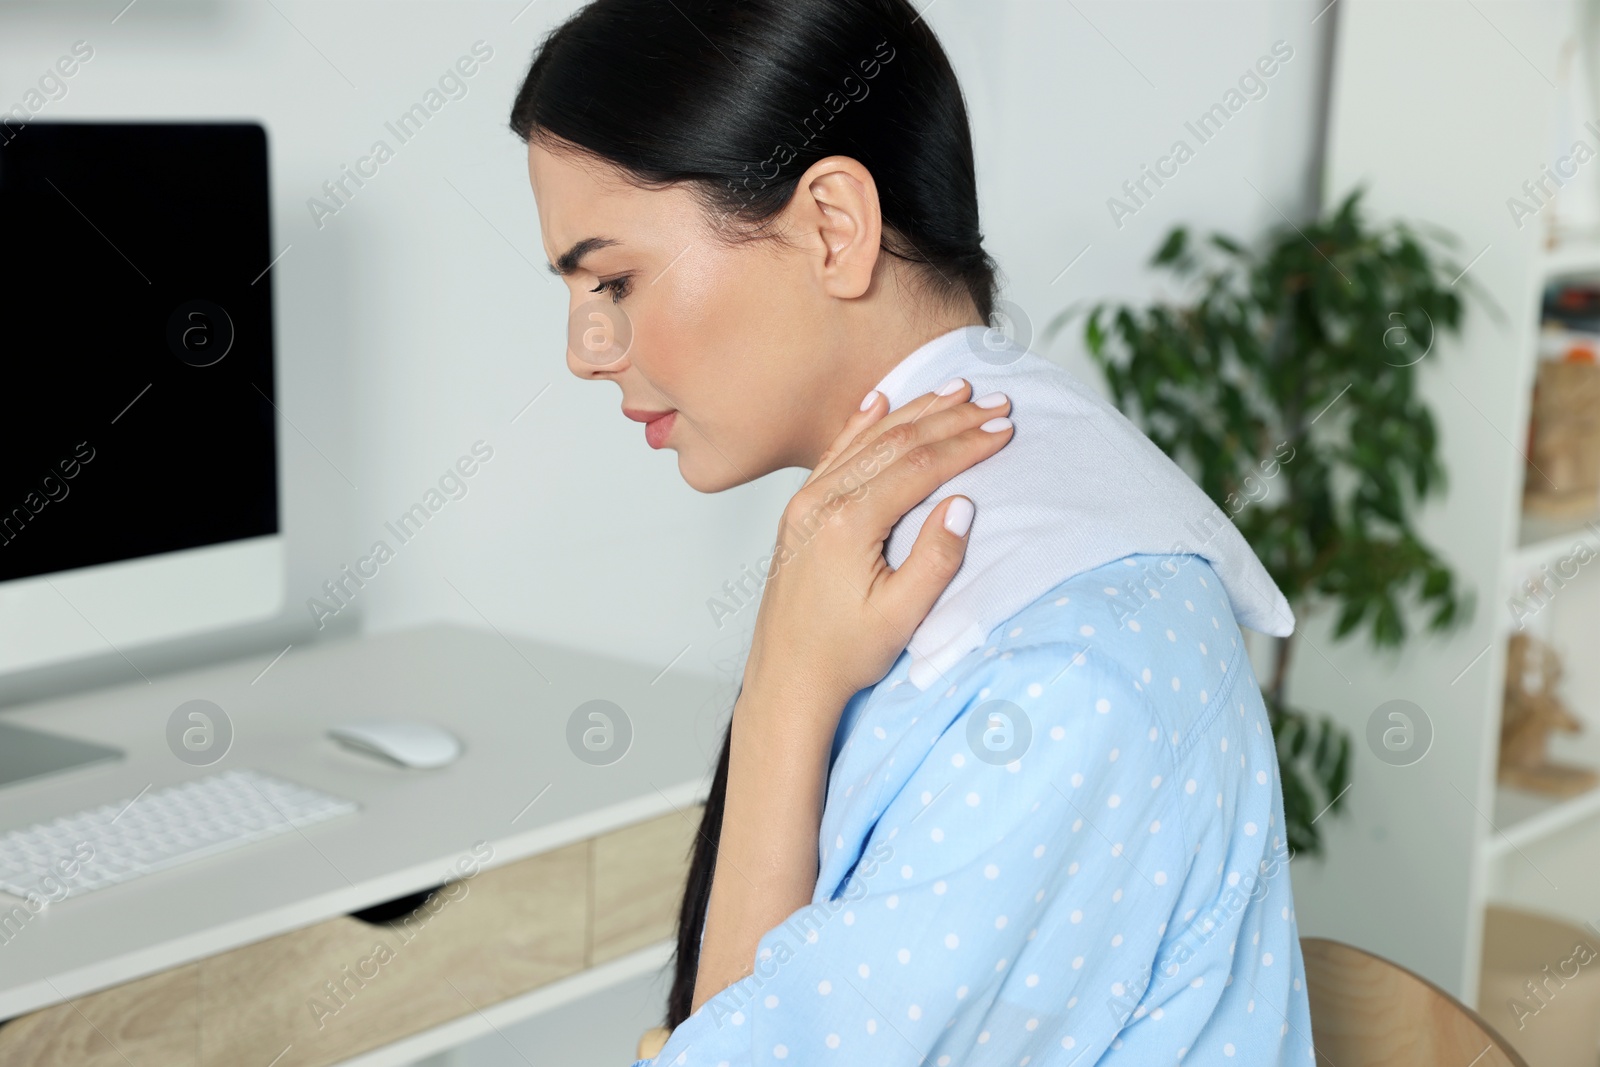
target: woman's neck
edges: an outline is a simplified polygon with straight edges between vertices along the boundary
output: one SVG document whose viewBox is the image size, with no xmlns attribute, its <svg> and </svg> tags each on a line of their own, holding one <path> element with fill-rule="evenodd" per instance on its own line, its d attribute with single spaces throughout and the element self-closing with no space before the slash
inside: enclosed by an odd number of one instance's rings
<svg viewBox="0 0 1600 1067">
<path fill-rule="evenodd" d="M 878 317 L 874 322 L 861 321 L 838 345 L 836 388 L 830 390 L 826 402 L 818 408 L 801 462 L 811 470 L 848 418 L 858 410 L 862 398 L 907 357 L 929 342 L 954 330 L 971 325 L 985 325 L 968 299 L 965 312 Z"/>
</svg>

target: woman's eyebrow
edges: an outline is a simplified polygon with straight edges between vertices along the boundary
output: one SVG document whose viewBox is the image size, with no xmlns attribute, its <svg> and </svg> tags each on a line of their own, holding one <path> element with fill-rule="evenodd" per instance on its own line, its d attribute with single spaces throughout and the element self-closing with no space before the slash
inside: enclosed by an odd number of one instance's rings
<svg viewBox="0 0 1600 1067">
<path fill-rule="evenodd" d="M 551 272 L 560 276 L 567 276 L 580 269 L 580 260 L 593 251 L 620 244 L 618 240 L 602 237 L 588 237 L 579 241 L 558 257 L 556 263 L 548 266 Z"/>
</svg>

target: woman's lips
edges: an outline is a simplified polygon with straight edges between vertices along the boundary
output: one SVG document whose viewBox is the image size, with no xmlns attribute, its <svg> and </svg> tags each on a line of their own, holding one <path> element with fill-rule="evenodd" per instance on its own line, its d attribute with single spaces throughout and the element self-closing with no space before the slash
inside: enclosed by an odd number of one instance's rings
<svg viewBox="0 0 1600 1067">
<path fill-rule="evenodd" d="M 645 434 L 647 442 L 652 449 L 659 449 L 664 446 L 675 423 L 676 411 L 671 411 L 650 421 L 645 424 Z"/>
<path fill-rule="evenodd" d="M 663 412 L 624 408 L 622 413 L 631 420 L 644 423 L 647 442 L 652 448 L 659 449 L 663 446 L 675 422 L 675 409 Z"/>
</svg>

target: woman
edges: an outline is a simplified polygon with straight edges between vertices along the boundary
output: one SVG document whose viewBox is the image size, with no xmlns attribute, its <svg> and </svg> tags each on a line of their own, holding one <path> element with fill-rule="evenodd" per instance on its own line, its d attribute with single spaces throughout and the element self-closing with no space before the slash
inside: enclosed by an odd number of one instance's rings
<svg viewBox="0 0 1600 1067">
<path fill-rule="evenodd" d="M 1100 1064 L 1310 1062 L 1310 1029 L 1282 835 L 1282 803 L 1272 738 L 1236 620 L 1281 635 L 1293 625 L 1286 604 L 1236 531 L 1185 476 L 1118 413 L 1060 369 L 987 330 L 997 282 L 979 230 L 973 155 L 962 93 L 938 41 L 906 0 L 596 0 L 543 42 L 515 102 L 510 125 L 525 140 L 546 255 L 573 290 L 569 367 L 583 378 L 614 382 L 652 447 L 674 449 L 685 481 L 712 493 L 790 466 L 812 472 L 785 510 L 763 583 L 751 648 L 702 823 L 681 914 L 666 1041 L 653 1063 Z"/>
</svg>

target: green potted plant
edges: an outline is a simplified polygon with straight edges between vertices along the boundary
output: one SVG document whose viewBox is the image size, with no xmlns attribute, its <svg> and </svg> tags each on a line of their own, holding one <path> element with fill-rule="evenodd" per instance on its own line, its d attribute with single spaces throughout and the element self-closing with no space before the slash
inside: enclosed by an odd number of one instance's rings
<svg viewBox="0 0 1600 1067">
<path fill-rule="evenodd" d="M 1220 234 L 1200 244 L 1182 226 L 1172 230 L 1151 262 L 1180 283 L 1190 299 L 1139 306 L 1098 304 L 1088 312 L 1083 336 L 1115 402 L 1231 516 L 1301 620 L 1322 609 L 1337 611 L 1336 638 L 1364 629 L 1377 648 L 1397 648 L 1408 636 L 1408 614 L 1426 612 L 1429 629 L 1445 630 L 1471 614 L 1471 600 L 1451 570 L 1414 529 L 1420 504 L 1446 487 L 1433 416 L 1418 394 L 1419 365 L 1441 334 L 1458 334 L 1464 311 L 1456 271 L 1402 222 L 1373 227 L 1362 217 L 1359 189 L 1329 214 L 1302 227 L 1282 226 L 1253 249 Z M 1330 719 L 1295 708 L 1287 692 L 1288 667 L 1302 636 L 1298 633 L 1275 644 L 1273 668 L 1263 687 L 1279 755 L 1289 848 L 1319 855 L 1323 841 L 1315 821 L 1325 810 L 1340 811 L 1350 779 L 1351 736 Z M 1076 316 L 1071 308 L 1049 323 L 1047 338 Z"/>
</svg>

